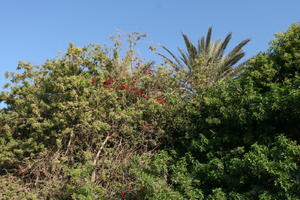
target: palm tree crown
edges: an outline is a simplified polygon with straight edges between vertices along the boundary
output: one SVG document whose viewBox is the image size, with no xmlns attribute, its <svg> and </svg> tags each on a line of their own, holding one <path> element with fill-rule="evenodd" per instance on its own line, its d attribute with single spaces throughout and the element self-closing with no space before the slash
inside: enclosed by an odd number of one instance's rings
<svg viewBox="0 0 300 200">
<path fill-rule="evenodd" d="M 223 41 L 219 40 L 212 42 L 211 38 L 212 32 L 211 26 L 208 30 L 206 37 L 202 37 L 198 42 L 197 46 L 194 45 L 184 33 L 182 33 L 186 48 L 186 53 L 180 48 L 178 48 L 180 54 L 180 58 L 176 57 L 170 50 L 163 46 L 162 48 L 168 52 L 174 60 L 174 61 L 162 54 L 158 53 L 161 56 L 166 60 L 166 62 L 176 69 L 177 72 L 182 72 L 185 76 L 186 81 L 188 85 L 192 86 L 192 88 L 199 91 L 212 85 L 216 82 L 225 78 L 234 76 L 242 70 L 242 66 L 233 67 L 245 54 L 242 48 L 251 40 L 247 39 L 242 41 L 236 46 L 225 56 L 224 53 L 228 44 L 232 37 L 231 33 L 228 34 Z"/>
</svg>

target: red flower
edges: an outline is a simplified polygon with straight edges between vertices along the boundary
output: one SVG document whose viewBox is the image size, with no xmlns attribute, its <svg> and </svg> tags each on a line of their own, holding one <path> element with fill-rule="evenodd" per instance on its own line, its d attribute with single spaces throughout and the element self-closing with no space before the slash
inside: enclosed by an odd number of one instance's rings
<svg viewBox="0 0 300 200">
<path fill-rule="evenodd" d="M 126 192 L 122 192 L 121 195 L 122 199 L 127 199 L 127 197 Z"/>
<path fill-rule="evenodd" d="M 164 98 L 160 97 L 156 98 L 156 101 L 159 103 L 166 103 L 166 100 Z"/>
<path fill-rule="evenodd" d="M 108 84 L 103 84 L 103 87 L 107 89 L 111 86 Z"/>
<path fill-rule="evenodd" d="M 135 90 L 134 93 L 141 95 L 145 94 L 143 92 L 139 90 Z"/>
<path fill-rule="evenodd" d="M 130 88 L 133 90 L 136 90 L 139 89 L 134 86 Z"/>
<path fill-rule="evenodd" d="M 104 81 L 106 82 L 104 83 L 114 83 L 116 82 L 112 79 L 108 79 Z"/>
<path fill-rule="evenodd" d="M 128 86 L 123 84 L 122 85 L 118 85 L 117 88 L 120 89 L 127 89 Z"/>
<path fill-rule="evenodd" d="M 94 83 L 98 80 L 94 77 L 93 77 L 90 82 L 93 83 Z"/>
</svg>

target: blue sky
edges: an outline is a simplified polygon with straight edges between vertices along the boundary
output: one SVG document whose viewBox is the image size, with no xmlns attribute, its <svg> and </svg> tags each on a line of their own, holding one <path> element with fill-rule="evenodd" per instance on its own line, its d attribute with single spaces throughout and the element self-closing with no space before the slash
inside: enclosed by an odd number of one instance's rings
<svg viewBox="0 0 300 200">
<path fill-rule="evenodd" d="M 200 36 L 205 35 L 209 26 L 213 26 L 213 39 L 224 38 L 228 32 L 233 32 L 232 46 L 244 39 L 251 38 L 251 42 L 244 48 L 248 57 L 254 56 L 260 51 L 266 50 L 269 41 L 274 38 L 274 33 L 285 31 L 291 23 L 300 22 L 300 0 L 294 0 L 250 0 L 246 1 L 236 0 L 159 0 L 53 0 L 3 0 L 0 4 L 0 24 L 1 28 L 0 47 L 0 85 L 5 84 L 4 73 L 8 71 L 14 71 L 19 60 L 32 62 L 34 64 L 41 64 L 47 59 L 56 57 L 59 51 L 64 51 L 70 42 L 74 42 L 77 46 L 82 46 L 92 42 L 104 44 L 109 43 L 109 35 L 114 34 L 117 28 L 124 33 L 134 32 L 147 33 L 148 37 L 142 44 L 141 53 L 144 58 L 160 62 L 159 58 L 147 51 L 146 46 L 162 44 L 175 52 L 177 47 L 184 47 L 180 32 L 186 33 L 194 43 Z"/>
</svg>

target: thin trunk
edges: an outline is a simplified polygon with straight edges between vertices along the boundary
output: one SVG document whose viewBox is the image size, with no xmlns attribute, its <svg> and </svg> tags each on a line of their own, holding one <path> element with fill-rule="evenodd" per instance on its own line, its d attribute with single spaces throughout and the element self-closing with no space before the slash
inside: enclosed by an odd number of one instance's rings
<svg viewBox="0 0 300 200">
<path fill-rule="evenodd" d="M 105 139 L 101 146 L 100 147 L 93 161 L 94 169 L 92 173 L 91 180 L 93 182 L 95 181 L 96 177 L 96 171 L 97 167 L 96 166 L 101 152 L 107 142 L 110 137 L 109 134 Z"/>
</svg>

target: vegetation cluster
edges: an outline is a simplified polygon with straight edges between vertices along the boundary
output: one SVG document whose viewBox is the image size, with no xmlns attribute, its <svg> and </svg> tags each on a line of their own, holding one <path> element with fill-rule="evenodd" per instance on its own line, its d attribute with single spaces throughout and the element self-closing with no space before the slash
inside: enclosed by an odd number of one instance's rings
<svg viewBox="0 0 300 200">
<path fill-rule="evenodd" d="M 244 53 L 242 49 L 250 40 L 244 40 L 225 55 L 232 34 L 227 35 L 224 40 L 212 41 L 212 29 L 195 45 L 183 34 L 186 50 L 179 49 L 179 57 L 164 46 L 164 52 L 155 52 L 164 58 L 164 63 L 157 65 L 139 58 L 135 52 L 135 47 L 145 35 L 137 33 L 129 34 L 127 40 L 128 48 L 124 50 L 119 38 L 113 38 L 114 44 L 112 48 L 93 44 L 80 48 L 71 43 L 64 55 L 54 59 L 47 60 L 43 65 L 35 66 L 28 62 L 19 62 L 16 73 L 6 73 L 11 82 L 6 84 L 0 94 L 0 99 L 5 105 L 0 111 L 0 199 L 30 199 L 91 200 L 95 199 L 112 200 L 130 199 L 135 200 L 198 200 L 254 200 L 300 200 L 300 24 L 293 24 L 285 33 L 277 34 L 275 39 L 271 41 L 269 49 L 241 63 Z"/>
</svg>

